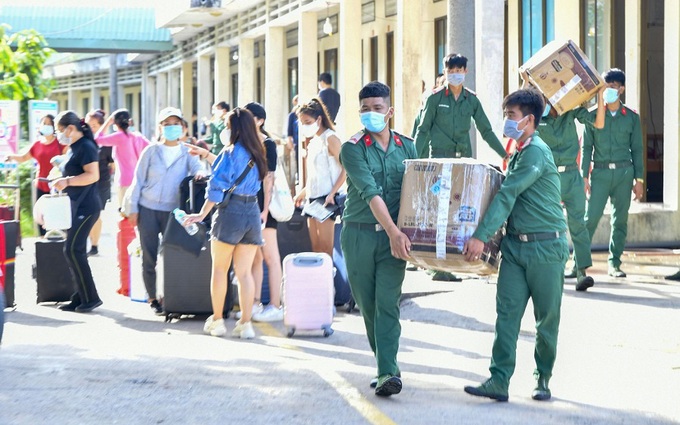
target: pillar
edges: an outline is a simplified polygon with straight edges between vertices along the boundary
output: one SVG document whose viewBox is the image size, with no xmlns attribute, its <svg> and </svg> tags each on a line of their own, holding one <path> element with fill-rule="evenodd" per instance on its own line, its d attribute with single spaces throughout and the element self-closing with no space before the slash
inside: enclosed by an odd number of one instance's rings
<svg viewBox="0 0 680 425">
<path fill-rule="evenodd" d="M 640 108 L 641 88 L 641 80 L 642 76 L 641 69 L 642 64 L 641 53 L 641 21 L 642 17 L 641 0 L 625 0 L 625 57 L 626 87 L 624 95 L 625 104 L 636 110 Z M 677 45 L 677 39 L 672 45 Z M 600 70 L 601 73 L 607 70 Z"/>
<path fill-rule="evenodd" d="M 165 106 L 181 107 L 180 102 L 180 70 L 173 69 L 167 72 L 168 79 L 167 84 L 168 93 L 167 95 L 168 105 Z"/>
<path fill-rule="evenodd" d="M 109 113 L 114 111 L 120 107 L 119 100 L 119 91 L 117 71 L 117 54 L 110 54 L 109 57 L 109 106 Z"/>
<path fill-rule="evenodd" d="M 156 111 L 158 112 L 163 109 L 169 106 L 168 97 L 168 73 L 164 72 L 161 72 L 156 75 Z"/>
<path fill-rule="evenodd" d="M 520 54 L 520 42 L 508 42 L 508 66 L 507 70 L 508 80 L 508 90 L 510 93 L 519 89 L 522 85 L 519 73 L 519 68 L 523 63 Z M 520 0 L 507 0 L 508 14 L 508 40 L 521 40 L 520 26 L 521 18 L 520 9 L 521 5 Z M 559 38 L 559 32 L 557 26 L 557 21 L 562 21 L 557 19 L 555 21 L 556 28 L 554 37 Z M 573 22 L 578 22 L 578 19 L 575 21 L 568 22 L 573 26 Z M 571 2 L 556 2 L 559 4 Z M 560 16 L 556 11 L 554 16 Z M 555 4 L 555 10 L 559 7 Z M 563 24 L 559 27 L 565 27 Z"/>
<path fill-rule="evenodd" d="M 476 29 L 475 36 L 475 44 L 476 48 L 475 55 L 477 64 L 476 81 L 479 88 L 477 95 L 497 136 L 502 137 L 503 121 L 502 107 L 504 74 L 504 25 L 503 20 L 499 20 L 497 10 L 504 10 L 504 0 L 475 0 L 475 25 Z M 487 163 L 500 165 L 502 161 L 499 157 L 479 135 L 476 139 L 476 158 Z"/>
<path fill-rule="evenodd" d="M 230 61 L 230 49 L 227 47 L 217 47 L 215 50 L 215 67 L 214 65 L 215 79 L 214 96 L 215 102 L 224 101 L 231 104 L 231 84 Z M 237 105 L 229 105 L 233 107 Z M 203 117 L 203 115 L 199 115 L 199 117 Z M 210 115 L 206 115 L 207 118 Z"/>
<path fill-rule="evenodd" d="M 99 87 L 95 87 L 93 86 L 90 90 L 90 106 L 91 110 L 97 109 L 101 109 L 103 105 L 102 106 L 100 100 L 101 94 L 101 90 Z M 88 111 L 84 111 L 84 113 L 90 112 Z"/>
<path fill-rule="evenodd" d="M 580 45 L 582 25 L 581 18 L 581 1 L 554 1 L 554 12 L 555 40 L 571 40 Z M 517 3 L 518 0 L 513 0 L 513 3 Z"/>
<path fill-rule="evenodd" d="M 185 119 L 189 122 L 193 109 L 193 62 L 183 62 L 180 71 L 180 98 L 179 107 Z"/>
<path fill-rule="evenodd" d="M 197 108 L 196 106 L 197 120 L 200 117 L 209 117 L 213 101 L 215 89 L 212 82 L 211 75 L 211 64 L 212 58 L 209 56 L 199 56 L 197 63 Z M 191 114 L 186 118 L 191 126 Z M 191 127 L 189 128 L 191 135 Z"/>
<path fill-rule="evenodd" d="M 298 94 L 300 104 L 305 103 L 318 94 L 318 72 L 317 61 L 318 47 L 316 33 L 317 35 L 317 14 L 313 12 L 305 12 L 300 14 L 298 25 Z M 344 55 L 342 45 L 342 33 L 348 32 L 344 29 L 338 34 L 341 38 L 340 53 L 340 57 L 344 59 Z M 339 67 L 341 72 L 347 67 L 343 62 Z M 342 21 L 342 13 L 344 2 L 341 5 L 341 14 L 340 18 Z M 354 4 L 354 0 L 347 1 Z M 343 108 L 341 106 L 340 114 Z"/>
<path fill-rule="evenodd" d="M 250 102 L 254 101 L 254 91 L 255 87 L 254 74 L 254 39 L 250 38 L 239 39 L 238 75 L 238 105 L 233 106 L 242 106 Z"/>
<path fill-rule="evenodd" d="M 359 113 L 358 94 L 363 84 L 360 77 L 362 64 L 361 32 L 361 0 L 346 0 L 340 3 L 339 24 L 340 29 L 336 35 L 340 38 L 339 43 L 338 90 L 341 96 L 341 106 L 336 120 L 338 124 L 338 133 L 342 141 L 347 139 L 362 128 Z M 302 62 L 301 63 L 300 71 L 303 73 Z M 315 82 L 319 78 L 315 75 Z M 395 76 L 400 72 L 395 72 Z"/>
<path fill-rule="evenodd" d="M 76 112 L 78 115 L 78 107 L 77 102 L 78 98 L 76 89 L 70 88 L 67 93 L 67 109 Z"/>
<path fill-rule="evenodd" d="M 664 26 L 664 120 L 663 126 L 664 140 L 664 181 L 663 194 L 664 204 L 677 211 L 680 206 L 680 195 L 678 181 L 680 181 L 680 121 L 679 117 L 680 105 L 680 75 L 677 71 L 680 66 L 680 46 L 677 41 L 680 40 L 680 2 L 672 1 L 665 1 Z"/>
<path fill-rule="evenodd" d="M 288 108 L 287 96 L 283 95 L 286 91 L 287 73 L 287 65 L 284 59 L 284 51 L 285 35 L 283 27 L 268 26 L 265 38 L 265 56 L 266 58 L 264 88 L 265 86 L 264 101 L 265 107 L 267 111 L 267 123 L 266 127 L 273 135 L 283 137 L 282 131 L 284 127 L 284 120 L 287 116 Z"/>
<path fill-rule="evenodd" d="M 420 108 L 422 95 L 420 39 L 422 12 L 423 2 L 419 0 L 397 0 L 397 20 L 395 32 L 395 68 L 402 72 L 395 72 L 395 85 L 392 89 L 395 112 L 394 126 L 397 131 L 410 135 L 415 118 Z"/>
<path fill-rule="evenodd" d="M 151 138 L 155 129 L 156 115 L 156 99 L 157 95 L 155 78 L 150 76 L 148 70 L 148 64 L 144 64 L 142 67 L 142 91 L 141 96 L 142 100 L 141 111 L 141 121 L 138 125 L 139 131 L 148 138 Z"/>
</svg>

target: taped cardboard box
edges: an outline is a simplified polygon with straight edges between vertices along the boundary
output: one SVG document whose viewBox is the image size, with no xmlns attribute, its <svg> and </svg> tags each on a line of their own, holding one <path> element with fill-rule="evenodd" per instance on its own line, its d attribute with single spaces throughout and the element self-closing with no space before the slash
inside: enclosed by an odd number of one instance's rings
<svg viewBox="0 0 680 425">
<path fill-rule="evenodd" d="M 526 72 L 532 85 L 539 89 L 560 115 L 579 106 L 593 97 L 605 83 L 598 72 L 586 56 L 572 40 L 566 42 L 560 41 L 552 41 L 542 48 L 524 64 L 519 69 L 520 73 Z"/>
<path fill-rule="evenodd" d="M 467 262 L 462 254 L 464 244 L 472 235 L 481 221 L 492 199 L 500 188 L 504 175 L 493 168 L 470 158 L 462 159 L 437 159 L 407 160 L 403 179 L 398 226 L 411 240 L 411 262 L 421 267 L 452 272 L 486 275 L 496 273 L 500 262 L 500 244 L 505 228 L 499 230 L 485 246 L 482 257 L 479 261 Z"/>
</svg>

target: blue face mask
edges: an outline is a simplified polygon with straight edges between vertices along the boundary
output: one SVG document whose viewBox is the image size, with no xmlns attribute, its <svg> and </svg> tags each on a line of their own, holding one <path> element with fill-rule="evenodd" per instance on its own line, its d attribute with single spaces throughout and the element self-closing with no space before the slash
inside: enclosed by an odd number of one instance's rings
<svg viewBox="0 0 680 425">
<path fill-rule="evenodd" d="M 504 122 L 504 126 L 503 133 L 508 137 L 517 141 L 523 134 L 525 130 L 518 130 L 519 121 L 516 121 L 506 118 Z"/>
<path fill-rule="evenodd" d="M 45 136 L 54 134 L 54 127 L 51 125 L 42 125 L 39 130 L 41 134 Z"/>
<path fill-rule="evenodd" d="M 447 75 L 447 79 L 448 83 L 454 86 L 457 86 L 462 85 L 465 79 L 465 74 L 463 73 L 448 73 Z"/>
<path fill-rule="evenodd" d="M 619 96 L 619 93 L 617 89 L 611 88 L 609 87 L 604 90 L 603 97 L 604 102 L 608 104 L 614 103 L 618 100 Z"/>
<path fill-rule="evenodd" d="M 174 141 L 179 139 L 181 137 L 183 130 L 181 125 L 170 125 L 168 126 L 164 126 L 163 129 L 163 136 L 166 140 L 170 141 Z"/>
<path fill-rule="evenodd" d="M 361 118 L 361 122 L 364 126 L 369 132 L 378 133 L 384 129 L 387 124 L 385 120 L 386 115 L 377 112 L 371 111 L 369 112 L 365 112 L 360 114 Z"/>
<path fill-rule="evenodd" d="M 542 117 L 545 117 L 549 115 L 550 114 L 551 106 L 550 104 L 546 102 L 546 105 L 542 115 Z"/>
</svg>

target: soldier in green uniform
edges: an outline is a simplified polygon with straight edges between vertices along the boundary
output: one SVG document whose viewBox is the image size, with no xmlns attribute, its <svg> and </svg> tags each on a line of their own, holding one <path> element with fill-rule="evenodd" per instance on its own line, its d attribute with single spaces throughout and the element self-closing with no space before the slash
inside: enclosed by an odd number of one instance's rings
<svg viewBox="0 0 680 425">
<path fill-rule="evenodd" d="M 225 146 L 220 137 L 221 132 L 225 129 L 226 126 L 224 122 L 224 118 L 229 111 L 229 104 L 223 101 L 213 104 L 212 111 L 213 115 L 212 119 L 209 123 L 210 131 L 210 136 L 202 141 L 209 144 L 211 152 L 217 156 Z"/>
<path fill-rule="evenodd" d="M 587 275 L 587 268 L 592 266 L 590 237 L 585 224 L 585 217 L 586 197 L 582 177 L 577 163 L 580 147 L 575 121 L 576 120 L 587 126 L 591 125 L 595 128 L 603 129 L 605 108 L 602 94 L 604 87 L 599 92 L 597 113 L 593 114 L 583 107 L 578 107 L 561 115 L 547 102 L 537 132 L 541 138 L 551 149 L 554 161 L 560 174 L 561 186 L 561 198 L 567 213 L 567 222 L 573 245 L 575 265 L 573 271 L 565 278 L 577 278 L 576 291 L 584 291 L 595 284 L 593 278 Z M 521 74 L 525 82 L 523 88 L 528 88 L 529 83 L 526 74 Z"/>
<path fill-rule="evenodd" d="M 569 253 L 566 237 L 566 225 L 561 206 L 560 177 L 550 149 L 535 132 L 544 108 L 543 96 L 536 90 L 522 89 L 507 96 L 502 104 L 505 115 L 504 134 L 518 142 L 517 150 L 510 158 L 506 177 L 473 235 L 464 245 L 464 253 L 468 261 L 478 260 L 486 243 L 507 219 L 507 234 L 501 242 L 502 259 L 497 283 L 495 336 L 490 367 L 491 377 L 479 386 L 465 386 L 466 393 L 507 402 L 509 381 L 515 369 L 516 346 L 521 322 L 528 300 L 532 298 L 536 323 L 536 339 L 534 355 L 536 363 L 535 376 L 538 383 L 531 397 L 536 400 L 546 400 L 552 397 L 547 383 L 551 377 L 555 360 L 565 266 Z"/>
<path fill-rule="evenodd" d="M 361 121 L 365 129 L 354 135 L 341 149 L 341 161 L 347 173 L 348 190 L 341 235 L 341 246 L 346 262 L 350 286 L 355 300 L 363 316 L 370 346 L 376 358 L 378 374 L 371 382 L 377 396 L 388 396 L 400 393 L 402 386 L 397 358 L 401 328 L 399 304 L 406 263 L 410 249 L 410 240 L 396 225 L 399 210 L 402 180 L 405 167 L 404 160 L 418 158 L 412 140 L 389 129 L 386 124 L 393 115 L 394 111 L 390 103 L 390 87 L 375 80 L 363 87 L 359 93 Z"/>
<path fill-rule="evenodd" d="M 625 88 L 625 74 L 621 70 L 614 68 L 602 74 L 607 87 L 603 94 L 604 102 L 608 105 L 603 128 L 599 130 L 586 127 L 584 134 L 582 169 L 585 188 L 590 195 L 586 216 L 586 224 L 591 240 L 603 213 L 606 204 L 609 199 L 612 205 L 611 232 L 609 245 L 608 274 L 613 277 L 627 277 L 620 267 L 627 234 L 628 215 L 631 199 L 631 192 L 635 193 L 635 200 L 641 200 L 643 195 L 644 174 L 642 136 L 640 118 L 636 112 L 622 104 L 619 98 Z M 592 173 L 590 171 L 591 160 L 593 164 Z M 592 174 L 592 182 L 588 177 Z"/>
<path fill-rule="evenodd" d="M 472 152 L 470 138 L 470 130 L 472 118 L 483 138 L 489 145 L 501 158 L 505 158 L 507 154 L 502 144 L 493 132 L 491 125 L 475 93 L 463 86 L 464 79 L 467 72 L 467 58 L 459 54 L 449 54 L 444 58 L 443 62 L 447 84 L 437 87 L 427 99 L 424 106 L 419 115 L 420 121 L 415 134 L 416 149 L 420 158 L 451 158 L 472 157 Z M 433 275 L 433 280 L 446 281 L 458 281 L 462 280 L 447 272 L 435 271 Z"/>
</svg>

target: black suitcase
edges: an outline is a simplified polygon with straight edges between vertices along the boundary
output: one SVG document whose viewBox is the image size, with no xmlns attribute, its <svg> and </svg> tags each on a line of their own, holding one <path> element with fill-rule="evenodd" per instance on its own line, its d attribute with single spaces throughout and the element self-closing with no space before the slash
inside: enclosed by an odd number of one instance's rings
<svg viewBox="0 0 680 425">
<path fill-rule="evenodd" d="M 166 315 L 166 321 L 170 321 L 174 318 L 178 318 L 182 315 L 207 315 L 212 314 L 211 289 L 211 277 L 212 261 L 210 249 L 206 240 L 206 248 L 200 254 L 198 258 L 183 249 L 170 245 L 165 245 L 162 250 L 163 260 L 163 283 L 164 289 L 163 308 Z M 234 299 L 231 282 L 232 276 L 231 270 L 228 274 L 228 281 L 224 312 L 224 316 L 226 319 L 233 308 Z"/>
<path fill-rule="evenodd" d="M 194 176 L 188 176 L 183 179 L 180 185 L 180 209 L 184 210 L 187 214 L 195 213 L 199 213 L 205 202 L 205 194 L 207 186 L 208 177 L 200 180 L 194 180 Z M 211 211 L 204 220 L 204 223 L 209 231 L 210 230 L 213 211 Z"/>
<path fill-rule="evenodd" d="M 15 307 L 15 258 L 16 254 L 17 240 L 19 233 L 19 221 L 0 221 L 0 225 L 3 229 L 0 229 L 0 269 L 2 272 L 2 281 L 4 285 L 5 307 Z"/>
<path fill-rule="evenodd" d="M 36 253 L 36 269 L 35 276 L 37 283 L 37 303 L 50 302 L 64 302 L 69 301 L 72 295 L 76 290 L 76 286 L 73 275 L 67 262 L 64 253 L 65 240 L 48 240 L 45 239 L 36 241 L 35 251 Z"/>
<path fill-rule="evenodd" d="M 293 216 L 290 221 L 278 223 L 277 238 L 280 256 L 283 261 L 287 255 L 294 253 L 311 252 L 311 243 L 307 223 L 307 217 L 302 215 L 301 209 L 296 209 Z"/>
</svg>

